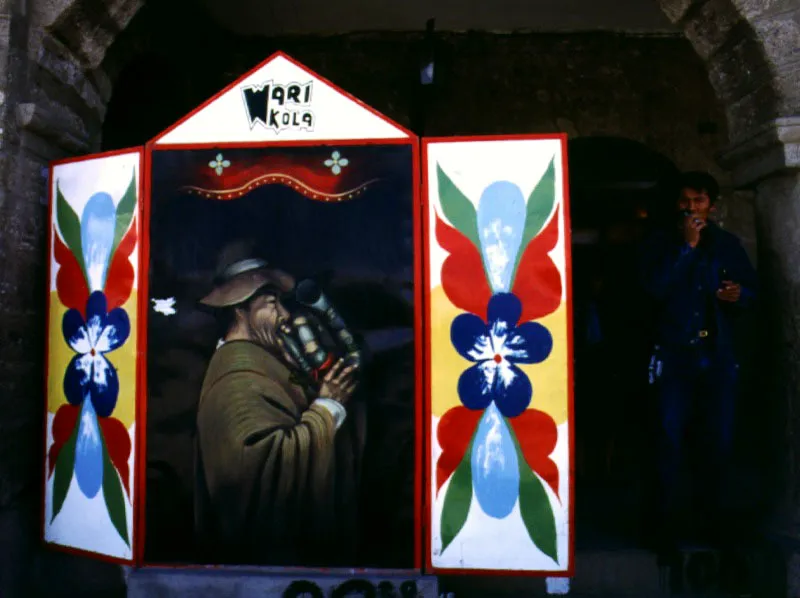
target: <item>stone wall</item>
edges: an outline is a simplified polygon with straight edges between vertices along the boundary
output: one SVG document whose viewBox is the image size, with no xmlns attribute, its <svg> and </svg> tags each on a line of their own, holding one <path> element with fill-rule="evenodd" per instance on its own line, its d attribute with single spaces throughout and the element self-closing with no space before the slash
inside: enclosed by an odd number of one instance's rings
<svg viewBox="0 0 800 598">
<path fill-rule="evenodd" d="M 37 546 L 41 449 L 43 325 L 46 212 L 46 164 L 53 159 L 99 150 L 102 130 L 107 148 L 140 144 L 277 49 L 282 49 L 404 125 L 424 123 L 427 135 L 567 131 L 571 136 L 608 135 L 634 139 L 664 154 L 682 168 L 707 168 L 719 176 L 730 192 L 731 182 L 751 183 L 753 177 L 732 179 L 716 165 L 716 152 L 730 140 L 744 141 L 757 124 L 799 112 L 796 78 L 797 9 L 793 0 L 702 0 L 662 0 L 666 13 L 687 32 L 691 45 L 681 38 L 604 34 L 537 35 L 443 34 L 437 45 L 437 85 L 423 97 L 417 84 L 421 36 L 397 34 L 348 35 L 323 38 L 249 39 L 231 37 L 178 2 L 155 2 L 133 17 L 144 0 L 8 0 L 0 3 L 0 220 L 0 461 L 0 596 L 68 595 L 123 586 L 120 569 L 41 551 Z M 777 230 L 795 219 L 790 209 L 797 185 L 763 185 L 760 193 L 761 233 L 777 241 L 762 252 L 775 266 L 775 278 L 789 282 L 779 286 L 781 323 L 795 330 L 796 287 L 793 261 L 785 259 L 795 240 Z M 754 242 L 751 196 L 738 194 L 722 210 L 726 227 Z M 796 346 L 799 341 L 791 334 L 781 341 Z M 737 162 L 729 162 L 732 171 L 741 172 Z M 782 378 L 795 381 L 793 369 Z M 784 390 L 790 402 L 797 393 Z M 427 96 L 423 118 L 420 103 Z M 754 177 L 764 178 L 765 166 Z"/>
<path fill-rule="evenodd" d="M 43 372 L 46 276 L 47 188 L 47 165 L 53 160 L 98 150 L 105 107 L 111 93 L 111 83 L 97 63 L 92 63 L 88 52 L 80 53 L 60 32 L 62 27 L 88 35 L 85 4 L 72 2 L 11 0 L 0 3 L 0 142 L 0 344 L 0 538 L 0 596 L 75 595 L 75 589 L 122 588 L 120 569 L 39 549 L 42 464 Z M 94 17 L 102 17 L 106 6 L 116 34 L 133 14 L 114 13 L 119 3 L 94 3 Z M 113 36 L 105 44 L 93 41 L 101 59 Z M 59 19 L 72 20 L 65 25 Z"/>
<path fill-rule="evenodd" d="M 705 67 L 687 39 L 679 35 L 644 36 L 610 33 L 536 34 L 440 33 L 435 40 L 436 84 L 426 89 L 419 85 L 419 63 L 425 48 L 422 35 L 413 33 L 381 33 L 263 39 L 233 36 L 198 12 L 181 30 L 168 24 L 189 18 L 175 6 L 146 5 L 111 47 L 103 67 L 118 76 L 104 126 L 104 148 L 112 149 L 141 144 L 277 50 L 282 50 L 393 119 L 427 135 L 567 132 L 571 138 L 590 136 L 621 137 L 638 142 L 670 159 L 679 169 L 707 169 L 719 178 L 725 188 L 720 213 L 725 226 L 742 237 L 753 260 L 756 256 L 752 206 L 746 194 L 734 197 L 728 172 L 719 166 L 715 155 L 729 141 L 724 107 L 716 98 Z M 208 53 L 206 43 L 210 38 L 221 51 Z"/>
</svg>

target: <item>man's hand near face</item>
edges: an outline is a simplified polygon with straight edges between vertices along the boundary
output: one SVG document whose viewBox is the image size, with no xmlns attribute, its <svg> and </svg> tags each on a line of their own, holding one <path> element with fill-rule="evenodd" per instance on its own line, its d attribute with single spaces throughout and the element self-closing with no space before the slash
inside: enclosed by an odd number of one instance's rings
<svg viewBox="0 0 800 598">
<path fill-rule="evenodd" d="M 349 402 L 357 386 L 357 382 L 353 378 L 357 368 L 355 365 L 345 366 L 344 360 L 340 359 L 328 372 L 323 379 L 319 394 L 320 397 L 334 400 L 344 406 Z"/>
<path fill-rule="evenodd" d="M 683 227 L 683 232 L 684 240 L 693 248 L 697 247 L 700 240 L 702 231 L 707 225 L 706 221 L 690 214 L 684 218 Z"/>
</svg>

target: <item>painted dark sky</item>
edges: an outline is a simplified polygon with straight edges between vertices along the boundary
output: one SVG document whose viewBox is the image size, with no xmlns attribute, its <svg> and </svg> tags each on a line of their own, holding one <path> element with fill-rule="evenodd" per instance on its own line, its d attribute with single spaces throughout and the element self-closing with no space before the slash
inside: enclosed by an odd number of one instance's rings
<svg viewBox="0 0 800 598">
<path fill-rule="evenodd" d="M 176 314 L 167 317 L 150 309 L 148 321 L 147 500 L 146 558 L 150 562 L 197 562 L 204 557 L 195 553 L 193 507 L 194 478 L 193 449 L 197 404 L 207 366 L 219 337 L 215 318 L 196 303 L 211 288 L 221 249 L 240 239 L 253 240 L 259 256 L 299 278 L 316 277 L 365 351 L 359 398 L 367 404 L 368 435 L 362 480 L 360 552 L 357 566 L 411 568 L 414 554 L 415 376 L 413 277 L 413 209 L 412 155 L 410 146 L 353 146 L 222 150 L 232 165 L 275 154 L 305 156 L 318 167 L 335 149 L 350 161 L 342 174 L 357 184 L 376 178 L 381 179 L 359 197 L 333 205 L 311 200 L 286 187 L 275 185 L 258 188 L 240 199 L 225 201 L 206 199 L 181 191 L 181 186 L 208 182 L 209 162 L 216 158 L 217 150 L 153 151 L 150 226 L 150 298 L 176 297 Z"/>
<path fill-rule="evenodd" d="M 151 297 L 180 295 L 180 280 L 211 277 L 217 268 L 220 251 L 234 240 L 246 239 L 254 242 L 259 256 L 299 277 L 312 276 L 331 271 L 336 276 L 383 276 L 394 279 L 410 279 L 413 261 L 413 202 L 410 146 L 379 146 L 336 147 L 349 161 L 347 174 L 360 180 L 381 179 L 362 195 L 352 200 L 334 204 L 311 200 L 282 185 L 271 185 L 258 188 L 236 201 L 219 201 L 181 193 L 180 186 L 192 183 L 192 173 L 206 169 L 217 153 L 213 150 L 161 151 L 153 152 L 151 216 Z M 232 162 L 257 155 L 267 158 L 271 152 L 301 156 L 320 153 L 320 147 L 225 150 L 224 157 Z"/>
</svg>

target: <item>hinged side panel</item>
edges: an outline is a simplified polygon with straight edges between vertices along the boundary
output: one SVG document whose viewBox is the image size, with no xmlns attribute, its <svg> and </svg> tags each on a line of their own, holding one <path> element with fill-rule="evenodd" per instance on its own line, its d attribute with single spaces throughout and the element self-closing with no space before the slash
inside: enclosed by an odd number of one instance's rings
<svg viewBox="0 0 800 598">
<path fill-rule="evenodd" d="M 569 216 L 566 186 L 565 139 L 561 136 L 517 138 L 428 139 L 423 141 L 423 167 L 426 222 L 426 325 L 428 334 L 426 418 L 429 427 L 426 526 L 427 564 L 432 572 L 474 573 L 478 571 L 558 576 L 569 575 L 572 568 L 573 502 L 572 467 L 572 365 Z"/>
<path fill-rule="evenodd" d="M 68 550 L 83 552 L 117 561 L 132 562 L 134 551 L 134 509 L 138 491 L 135 482 L 137 407 L 137 326 L 142 150 L 133 149 L 53 163 L 50 170 L 50 209 L 47 333 L 43 536 L 46 543 Z"/>
</svg>

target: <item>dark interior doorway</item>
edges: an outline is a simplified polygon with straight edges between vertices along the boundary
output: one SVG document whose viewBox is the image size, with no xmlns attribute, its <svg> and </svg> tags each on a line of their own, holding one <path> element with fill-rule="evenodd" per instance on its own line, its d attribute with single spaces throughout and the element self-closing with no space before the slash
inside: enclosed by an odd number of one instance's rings
<svg viewBox="0 0 800 598">
<path fill-rule="evenodd" d="M 648 498 L 656 458 L 654 445 L 655 419 L 647 385 L 647 365 L 650 347 L 648 303 L 637 284 L 637 245 L 648 231 L 662 222 L 670 209 L 669 182 L 677 171 L 671 161 L 638 142 L 615 137 L 588 137 L 571 140 L 568 149 L 573 243 L 576 445 L 576 530 L 578 547 L 595 548 L 630 547 L 646 544 Z"/>
<path fill-rule="evenodd" d="M 654 527 L 653 512 L 657 458 L 655 442 L 659 426 L 655 400 L 648 386 L 647 369 L 652 347 L 652 306 L 637 283 L 637 245 L 651 229 L 665 226 L 673 214 L 674 190 L 671 183 L 678 170 L 669 159 L 638 142 L 613 137 L 585 137 L 569 141 L 570 192 L 573 245 L 576 451 L 576 536 L 578 548 L 650 548 Z M 735 340 L 740 371 L 732 487 L 739 529 L 751 535 L 761 526 L 775 492 L 770 482 L 775 463 L 770 463 L 767 419 L 774 408 L 764 406 L 758 372 L 760 359 L 768 358 L 759 354 L 758 308 L 738 318 Z M 685 524 L 689 533 L 694 525 L 690 507 Z"/>
</svg>

